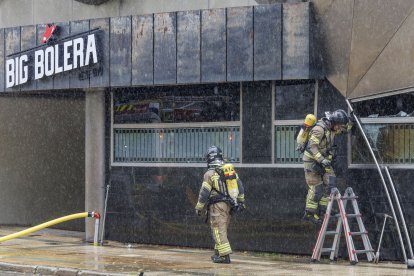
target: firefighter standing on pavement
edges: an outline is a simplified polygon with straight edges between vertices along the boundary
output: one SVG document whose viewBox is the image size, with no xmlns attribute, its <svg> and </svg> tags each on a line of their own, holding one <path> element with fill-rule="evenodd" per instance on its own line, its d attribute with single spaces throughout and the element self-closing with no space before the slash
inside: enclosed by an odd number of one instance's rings
<svg viewBox="0 0 414 276">
<path fill-rule="evenodd" d="M 230 255 L 232 251 L 230 244 L 227 237 L 227 229 L 230 222 L 231 213 L 241 211 L 245 208 L 244 201 L 244 188 L 233 167 L 231 164 L 224 164 L 222 153 L 221 149 L 215 146 L 210 146 L 205 154 L 208 169 L 204 176 L 198 199 L 197 205 L 195 206 L 196 214 L 200 216 L 202 214 L 202 210 L 206 207 L 209 215 L 211 231 L 215 243 L 214 250 L 214 254 L 210 257 L 214 263 L 230 263 Z M 230 172 L 230 177 L 225 178 L 222 168 L 226 172 Z"/>
<path fill-rule="evenodd" d="M 327 112 L 327 116 L 323 118 L 311 129 L 303 157 L 306 182 L 308 186 L 308 191 L 306 199 L 306 209 L 303 219 L 316 224 L 322 223 L 320 216 L 326 212 L 331 189 L 336 187 L 336 176 L 331 164 L 334 154 L 334 141 L 335 135 L 349 131 L 352 125 L 347 114 L 344 110 L 339 109 L 331 113 Z"/>
</svg>

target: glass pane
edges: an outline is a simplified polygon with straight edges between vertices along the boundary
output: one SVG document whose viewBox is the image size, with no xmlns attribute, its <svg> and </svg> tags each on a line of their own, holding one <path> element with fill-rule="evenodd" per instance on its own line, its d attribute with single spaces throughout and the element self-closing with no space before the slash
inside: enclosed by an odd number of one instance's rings
<svg viewBox="0 0 414 276">
<path fill-rule="evenodd" d="M 361 117 L 414 117 L 414 93 L 408 93 L 386 97 L 358 102 L 353 103 L 356 114 Z"/>
<path fill-rule="evenodd" d="M 127 88 L 114 90 L 114 124 L 129 123 L 171 123 L 194 122 L 211 122 L 238 121 L 240 117 L 240 88 L 239 84 L 225 84 L 221 85 L 186 86 L 166 87 L 144 88 Z"/>
<path fill-rule="evenodd" d="M 386 164 L 414 164 L 414 124 L 365 124 L 363 127 L 379 162 Z M 359 131 L 358 130 L 352 140 L 352 163 L 373 163 L 369 150 Z"/>
<path fill-rule="evenodd" d="M 216 145 L 222 149 L 225 159 L 231 162 L 240 162 L 240 127 L 209 127 L 207 128 L 177 128 L 171 129 L 165 128 L 143 129 L 114 129 L 114 162 L 170 162 L 175 163 L 186 162 L 201 163 L 205 162 L 204 154 L 207 148 L 212 145 Z"/>
<path fill-rule="evenodd" d="M 296 149 L 296 145 L 295 134 L 297 130 L 297 125 L 285 125 L 283 126 L 275 126 L 275 162 L 285 164 L 297 164 L 302 163 L 302 156 Z"/>
<path fill-rule="evenodd" d="M 276 86 L 275 103 L 275 120 L 283 120 L 304 119 L 306 115 L 310 113 L 314 113 L 314 104 L 315 98 L 314 83 L 304 83 L 300 84 L 292 84 L 280 86 Z"/>
</svg>

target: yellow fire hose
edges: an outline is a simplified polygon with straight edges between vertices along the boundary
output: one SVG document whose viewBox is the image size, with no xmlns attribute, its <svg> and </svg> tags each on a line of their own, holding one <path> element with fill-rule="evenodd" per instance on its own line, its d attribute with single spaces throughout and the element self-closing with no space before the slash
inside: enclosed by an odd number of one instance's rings
<svg viewBox="0 0 414 276">
<path fill-rule="evenodd" d="M 67 221 L 81 218 L 92 217 L 96 219 L 95 224 L 95 230 L 94 245 L 97 245 L 97 240 L 98 240 L 97 236 L 99 225 L 100 214 L 96 212 L 85 212 L 81 213 L 78 213 L 58 218 L 38 225 L 18 232 L 5 236 L 0 238 L 0 243 L 9 240 L 21 237 L 31 233 L 53 225 Z"/>
</svg>

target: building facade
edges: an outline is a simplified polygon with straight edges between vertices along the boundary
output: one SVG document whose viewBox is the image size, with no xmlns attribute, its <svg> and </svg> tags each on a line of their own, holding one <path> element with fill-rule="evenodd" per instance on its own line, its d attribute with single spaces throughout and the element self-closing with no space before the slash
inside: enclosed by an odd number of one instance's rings
<svg viewBox="0 0 414 276">
<path fill-rule="evenodd" d="M 247 212 L 235 217 L 230 234 L 233 249 L 307 254 L 312 251 L 318 229 L 301 221 L 306 190 L 301 157 L 295 150 L 294 134 L 308 112 L 323 118 L 325 111 L 346 107 L 345 94 L 337 85 L 327 63 L 322 28 L 325 18 L 320 11 L 321 3 L 274 3 L 262 5 L 253 1 L 202 1 L 195 7 L 192 1 L 178 1 L 173 5 L 152 5 L 147 1 L 100 1 L 96 3 L 80 3 L 86 1 L 61 1 L 58 5 L 71 5 L 70 12 L 51 14 L 58 6 L 46 11 L 48 18 L 42 18 L 36 13 L 40 1 L 32 0 L 32 16 L 19 23 L 5 17 L 0 32 L 0 98 L 2 125 L 2 192 L 1 205 L 6 212 L 0 215 L 0 223 L 30 225 L 78 211 L 103 211 L 105 191 L 109 184 L 105 238 L 117 241 L 199 247 L 209 247 L 208 226 L 193 213 L 202 177 L 206 167 L 203 155 L 208 146 L 215 144 L 223 149 L 225 157 L 236 166 L 246 190 Z M 374 245 L 378 237 L 380 221 L 376 214 L 388 211 L 374 170 L 358 130 L 351 135 L 339 138 L 336 165 L 340 189 L 351 186 L 360 194 L 362 206 Z M 407 214 L 411 213 L 409 180 L 413 171 L 413 124 L 409 115 L 402 119 L 363 119 L 381 146 L 383 161 L 393 166 L 392 174 L 400 191 L 406 191 L 402 200 Z M 374 99 L 356 100 L 353 104 L 362 117 L 380 113 L 382 117 L 396 114 L 399 108 L 412 112 L 412 94 L 406 93 Z M 56 226 L 66 229 L 85 230 L 87 240 L 93 236 L 93 225 L 88 222 L 72 222 Z M 399 258 L 398 249 L 392 247 L 394 237 L 391 230 L 385 245 L 389 258 Z M 2 1 L 0 11 L 17 9 L 13 1 Z M 387 102 L 388 110 L 382 112 L 383 102 Z M 382 200 L 384 204 L 379 207 L 373 206 Z M 408 215 L 407 220 L 411 226 L 413 221 Z"/>
</svg>

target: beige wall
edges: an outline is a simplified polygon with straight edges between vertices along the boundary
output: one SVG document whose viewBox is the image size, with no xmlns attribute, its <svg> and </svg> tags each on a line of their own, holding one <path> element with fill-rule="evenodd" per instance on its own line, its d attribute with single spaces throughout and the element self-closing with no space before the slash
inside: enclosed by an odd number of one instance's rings
<svg viewBox="0 0 414 276">
<path fill-rule="evenodd" d="M 84 149 L 85 145 L 84 110 L 84 98 L 42 97 L 38 95 L 33 97 L 0 96 L 0 224 L 10 224 L 27 225 L 41 223 L 62 216 L 84 211 L 85 189 L 85 168 Z M 76 230 L 83 230 L 85 220 L 79 220 L 62 224 L 57 227 Z"/>
<path fill-rule="evenodd" d="M 155 0 L 112 0 L 100 5 L 89 5 L 78 2 L 74 0 L 0 0 L 0 28 L 8 27 L 57 22 L 78 20 L 95 18 L 112 17 L 140 14 L 167 12 L 184 10 L 203 9 L 238 6 L 255 5 L 257 1 L 251 0 Z"/>
</svg>

